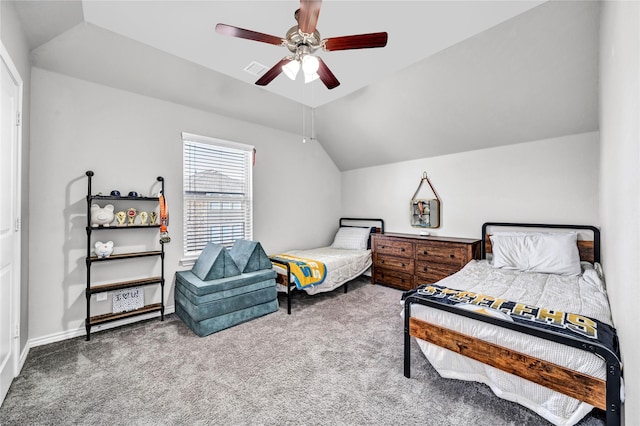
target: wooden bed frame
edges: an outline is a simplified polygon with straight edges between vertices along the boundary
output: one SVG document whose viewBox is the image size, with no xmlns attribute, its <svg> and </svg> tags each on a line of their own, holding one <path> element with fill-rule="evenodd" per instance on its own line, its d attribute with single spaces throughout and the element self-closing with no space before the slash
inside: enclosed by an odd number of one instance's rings
<svg viewBox="0 0 640 426">
<path fill-rule="evenodd" d="M 411 295 L 405 301 L 404 354 L 404 376 L 410 378 L 410 350 L 411 336 L 415 337 L 523 378 L 592 405 L 606 412 L 606 425 L 612 426 L 621 424 L 621 399 L 620 392 L 622 373 L 622 367 L 618 342 L 616 335 L 614 352 L 602 345 L 522 324 L 487 316 Z M 411 318 L 411 306 L 415 303 L 446 311 L 541 338 L 581 349 L 598 355 L 606 361 L 607 379 L 599 379 L 538 358 L 415 318 Z M 481 257 L 486 260 L 486 254 L 492 250 L 487 231 L 487 227 L 516 227 L 575 230 L 585 230 L 593 232 L 593 241 L 578 241 L 581 260 L 592 262 L 600 262 L 600 231 L 592 226 L 533 224 L 489 222 L 482 226 L 482 236 Z"/>
<path fill-rule="evenodd" d="M 375 233 L 384 233 L 384 220 L 379 218 L 339 218 L 339 227 L 366 227 L 361 223 L 375 223 Z M 289 284 L 290 280 L 289 278 L 291 274 L 289 263 L 270 258 L 271 262 L 279 265 L 286 269 L 286 273 L 284 274 L 277 272 L 276 282 L 286 287 L 287 291 L 287 313 L 291 315 L 291 287 Z M 347 293 L 348 289 L 348 282 L 344 284 L 344 293 Z M 369 246 L 371 243 L 371 237 L 369 237 Z M 294 290 L 298 290 L 295 287 Z"/>
</svg>

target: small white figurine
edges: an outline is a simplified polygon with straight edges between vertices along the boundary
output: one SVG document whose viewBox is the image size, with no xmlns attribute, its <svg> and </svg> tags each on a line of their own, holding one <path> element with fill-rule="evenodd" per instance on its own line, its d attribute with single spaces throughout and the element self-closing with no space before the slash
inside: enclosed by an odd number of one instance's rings
<svg viewBox="0 0 640 426">
<path fill-rule="evenodd" d="M 100 258 L 105 258 L 110 256 L 113 252 L 113 247 L 114 243 L 111 241 L 104 243 L 100 241 L 97 241 L 94 246 L 94 251 L 97 257 Z"/>
</svg>

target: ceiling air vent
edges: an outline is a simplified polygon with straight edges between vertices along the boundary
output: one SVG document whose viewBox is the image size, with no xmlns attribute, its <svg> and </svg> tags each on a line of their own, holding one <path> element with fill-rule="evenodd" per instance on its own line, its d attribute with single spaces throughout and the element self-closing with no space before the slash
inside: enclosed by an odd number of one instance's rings
<svg viewBox="0 0 640 426">
<path fill-rule="evenodd" d="M 255 61 L 252 61 L 251 63 L 244 68 L 244 71 L 256 76 L 261 75 L 267 68 L 266 66 Z"/>
</svg>

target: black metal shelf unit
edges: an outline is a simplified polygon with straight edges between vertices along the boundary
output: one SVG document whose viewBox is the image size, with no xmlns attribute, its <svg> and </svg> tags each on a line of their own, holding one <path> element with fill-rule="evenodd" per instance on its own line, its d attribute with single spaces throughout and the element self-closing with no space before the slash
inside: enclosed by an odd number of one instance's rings
<svg viewBox="0 0 640 426">
<path fill-rule="evenodd" d="M 86 317 L 85 321 L 86 335 L 86 341 L 90 340 L 91 327 L 97 325 L 136 316 L 160 311 L 160 320 L 164 321 L 164 286 L 165 282 L 164 273 L 164 244 L 160 240 L 160 250 L 114 254 L 107 257 L 98 257 L 91 254 L 92 245 L 92 235 L 94 231 L 101 231 L 141 229 L 159 229 L 161 225 L 95 226 L 91 226 L 91 205 L 93 201 L 102 200 L 148 202 L 159 202 L 159 197 L 141 197 L 92 195 L 92 179 L 94 175 L 94 171 L 87 171 L 88 183 L 87 197 L 86 256 L 85 260 L 86 264 Z M 160 256 L 161 275 L 147 278 L 96 285 L 91 285 L 91 267 L 94 262 L 106 262 L 146 257 Z M 91 316 L 91 296 L 95 294 L 124 289 L 160 284 L 161 294 L 160 303 L 153 303 L 131 311 L 104 314 Z M 161 193 L 164 194 L 164 177 L 156 177 L 161 184 Z"/>
</svg>

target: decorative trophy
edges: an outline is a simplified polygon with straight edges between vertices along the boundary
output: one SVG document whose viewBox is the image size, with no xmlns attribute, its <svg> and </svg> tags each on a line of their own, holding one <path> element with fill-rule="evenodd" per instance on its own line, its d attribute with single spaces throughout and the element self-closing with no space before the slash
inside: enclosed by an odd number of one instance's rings
<svg viewBox="0 0 640 426">
<path fill-rule="evenodd" d="M 134 226 L 135 224 L 135 219 L 137 214 L 137 210 L 134 208 L 130 208 L 127 210 L 127 214 L 129 222 L 129 226 Z"/>
<path fill-rule="evenodd" d="M 155 211 L 151 211 L 153 212 L 150 212 L 150 225 L 155 225 L 157 220 L 157 213 Z"/>
<path fill-rule="evenodd" d="M 143 211 L 139 213 L 140 223 L 141 225 L 146 226 L 147 224 L 148 215 L 147 212 Z"/>
<path fill-rule="evenodd" d="M 118 224 L 118 226 L 125 226 L 126 217 L 127 217 L 126 213 L 124 211 L 120 211 L 116 213 L 116 217 Z"/>
</svg>

